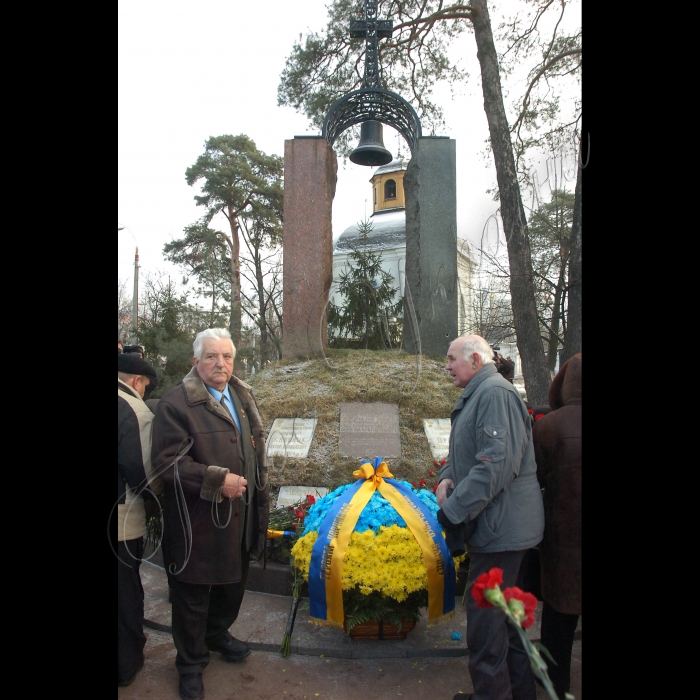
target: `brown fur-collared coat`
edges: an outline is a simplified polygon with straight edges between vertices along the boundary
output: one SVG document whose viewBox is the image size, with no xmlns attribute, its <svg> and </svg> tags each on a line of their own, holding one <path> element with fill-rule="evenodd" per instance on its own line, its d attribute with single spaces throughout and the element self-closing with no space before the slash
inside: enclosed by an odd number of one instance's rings
<svg viewBox="0 0 700 700">
<path fill-rule="evenodd" d="M 581 568 L 582 564 L 582 402 L 582 362 L 580 353 L 570 358 L 560 369 L 551 384 L 548 398 L 552 411 L 537 421 L 532 428 L 538 479 L 544 490 L 545 527 L 543 540 L 539 546 L 541 570 L 541 596 L 558 612 L 568 614 L 582 614 Z"/>
<path fill-rule="evenodd" d="M 192 439 L 192 445 L 185 455 L 161 474 L 165 483 L 164 502 L 163 552 L 166 569 L 179 580 L 189 583 L 214 585 L 241 581 L 241 545 L 245 536 L 245 551 L 258 558 L 263 550 L 269 518 L 269 486 L 263 424 L 250 386 L 233 375 L 228 383 L 241 421 L 241 434 L 228 412 L 211 395 L 194 367 L 183 381 L 164 394 L 157 406 L 153 424 L 152 457 L 154 468 L 158 473 Z M 244 476 L 248 481 L 244 499 L 221 497 L 220 489 L 228 472 Z M 183 493 L 186 512 L 179 500 Z"/>
</svg>

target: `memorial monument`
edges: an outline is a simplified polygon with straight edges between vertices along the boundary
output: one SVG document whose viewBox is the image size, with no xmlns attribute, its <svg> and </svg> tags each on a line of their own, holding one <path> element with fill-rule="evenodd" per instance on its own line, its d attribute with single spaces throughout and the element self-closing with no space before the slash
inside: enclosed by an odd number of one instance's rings
<svg viewBox="0 0 700 700">
<path fill-rule="evenodd" d="M 406 278 L 404 294 L 404 348 L 410 352 L 443 355 L 450 341 L 458 336 L 458 302 L 455 141 L 446 137 L 423 137 L 420 121 L 413 107 L 401 96 L 381 86 L 377 54 L 377 39 L 392 36 L 393 20 L 377 18 L 377 0 L 365 0 L 365 19 L 350 22 L 350 36 L 366 40 L 363 86 L 339 98 L 330 108 L 324 121 L 321 137 L 296 137 L 285 142 L 284 265 L 284 310 L 283 357 L 313 355 L 327 346 L 325 311 L 332 282 L 332 234 L 330 220 L 337 165 L 332 148 L 339 135 L 356 124 L 361 124 L 360 142 L 349 158 L 359 165 L 376 166 L 389 163 L 393 158 L 382 142 L 382 124 L 388 124 L 397 130 L 406 141 L 412 156 L 406 175 Z"/>
</svg>

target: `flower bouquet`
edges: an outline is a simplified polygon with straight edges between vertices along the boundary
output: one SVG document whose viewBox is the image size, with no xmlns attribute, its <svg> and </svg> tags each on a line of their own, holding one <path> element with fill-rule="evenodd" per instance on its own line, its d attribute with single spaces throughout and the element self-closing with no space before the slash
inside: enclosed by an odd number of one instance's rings
<svg viewBox="0 0 700 700">
<path fill-rule="evenodd" d="M 379 456 L 373 463 L 366 459 L 354 474 L 358 481 L 337 488 L 311 507 L 305 519 L 304 533 L 292 547 L 294 565 L 308 582 L 311 619 L 314 623 L 344 629 L 351 634 L 354 627 L 371 622 L 393 624 L 399 634 L 405 625 L 413 626 L 420 617 L 422 607 L 428 608 L 428 625 L 435 624 L 454 615 L 455 561 L 450 556 L 444 541 L 444 533 L 434 516 L 439 508 L 434 494 L 425 489 L 416 490 L 409 482 L 395 480 Z"/>
<path fill-rule="evenodd" d="M 315 497 L 309 493 L 304 500 L 289 506 L 282 506 L 270 511 L 267 535 L 267 546 L 265 550 L 265 560 L 269 558 L 279 563 L 290 564 L 290 554 L 291 544 L 303 530 L 303 522 L 309 509 L 315 502 Z"/>
<path fill-rule="evenodd" d="M 309 493 L 304 500 L 292 506 L 281 507 L 270 512 L 269 527 L 282 529 L 268 529 L 267 534 L 268 541 L 276 542 L 293 540 L 303 533 L 305 519 L 311 506 L 315 503 L 315 497 Z M 293 564 L 291 553 L 287 552 L 287 563 L 291 563 L 293 572 L 292 597 L 292 603 L 280 651 L 283 657 L 288 658 L 290 651 L 291 635 L 300 601 L 304 580 L 297 568 Z"/>
<path fill-rule="evenodd" d="M 547 666 L 540 654 L 540 650 L 553 662 L 551 655 L 541 643 L 531 641 L 524 630 L 528 628 L 534 623 L 537 598 L 532 594 L 514 586 L 501 591 L 500 586 L 503 581 L 503 570 L 495 567 L 488 572 L 482 574 L 477 578 L 472 587 L 472 596 L 480 608 L 497 607 L 506 615 L 509 622 L 514 626 L 529 657 L 532 671 L 541 682 L 551 700 L 559 700 L 555 690 L 547 672 Z M 574 695 L 565 692 L 565 700 L 574 700 Z"/>
</svg>

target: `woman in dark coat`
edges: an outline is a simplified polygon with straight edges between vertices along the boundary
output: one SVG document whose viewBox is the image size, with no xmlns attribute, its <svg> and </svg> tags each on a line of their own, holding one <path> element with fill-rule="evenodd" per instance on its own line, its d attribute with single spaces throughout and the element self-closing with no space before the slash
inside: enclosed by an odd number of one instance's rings
<svg viewBox="0 0 700 700">
<path fill-rule="evenodd" d="M 582 357 L 580 353 L 570 358 L 561 368 L 550 386 L 548 398 L 552 411 L 538 420 L 532 429 L 539 483 L 544 488 L 545 532 L 539 548 L 541 569 L 541 593 L 543 600 L 541 642 L 555 659 L 557 665 L 549 664 L 548 673 L 560 698 L 569 690 L 571 653 L 575 629 L 582 611 L 581 600 L 581 521 Z"/>
</svg>

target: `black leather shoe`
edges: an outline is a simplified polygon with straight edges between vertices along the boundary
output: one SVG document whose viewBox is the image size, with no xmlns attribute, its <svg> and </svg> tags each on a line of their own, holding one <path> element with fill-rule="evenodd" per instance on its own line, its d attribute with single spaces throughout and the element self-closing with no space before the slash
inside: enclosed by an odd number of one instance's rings
<svg viewBox="0 0 700 700">
<path fill-rule="evenodd" d="M 202 673 L 189 673 L 180 675 L 179 690 L 179 695 L 182 700 L 202 700 L 205 696 L 204 688 L 202 680 Z"/>
<path fill-rule="evenodd" d="M 142 659 L 138 668 L 134 674 L 129 678 L 118 682 L 118 687 L 126 687 L 132 684 L 136 676 L 140 671 L 143 668 L 145 659 Z"/>
<path fill-rule="evenodd" d="M 119 687 L 126 687 L 132 684 L 137 674 L 134 674 L 134 675 L 127 679 L 122 681 L 119 681 L 118 684 Z"/>
<path fill-rule="evenodd" d="M 209 645 L 209 650 L 219 653 L 228 661 L 239 661 L 244 659 L 250 655 L 250 649 L 247 644 L 233 637 L 230 638 L 230 639 L 223 643 L 216 645 Z"/>
</svg>

